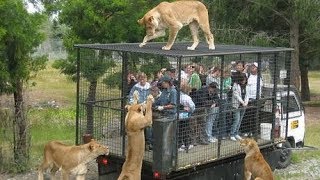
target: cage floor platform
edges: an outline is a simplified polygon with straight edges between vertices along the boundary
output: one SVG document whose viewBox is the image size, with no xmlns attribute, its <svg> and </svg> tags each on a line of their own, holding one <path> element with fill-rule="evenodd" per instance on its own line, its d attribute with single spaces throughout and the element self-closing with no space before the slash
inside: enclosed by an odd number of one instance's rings
<svg viewBox="0 0 320 180">
<path fill-rule="evenodd" d="M 226 158 L 234 155 L 239 154 L 244 152 L 240 146 L 239 142 L 232 141 L 229 139 L 224 140 L 220 140 L 221 144 L 220 145 L 220 154 L 218 151 L 218 141 L 214 143 L 211 143 L 207 145 L 198 145 L 187 151 L 177 151 L 177 170 L 187 168 L 195 165 L 202 164 L 220 159 Z M 120 150 L 122 146 L 122 141 L 122 137 L 114 137 L 106 139 L 105 143 L 109 148 L 111 155 L 118 156 L 122 156 L 122 151 Z M 146 149 L 144 157 L 144 161 L 153 162 L 153 150 L 147 151 Z M 270 145 L 270 140 L 258 139 L 258 144 L 264 144 L 269 143 Z"/>
</svg>

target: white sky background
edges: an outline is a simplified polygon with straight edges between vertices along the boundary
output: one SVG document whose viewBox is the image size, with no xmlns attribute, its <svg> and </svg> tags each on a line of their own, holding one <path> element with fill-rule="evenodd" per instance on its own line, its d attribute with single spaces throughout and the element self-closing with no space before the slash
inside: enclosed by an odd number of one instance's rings
<svg viewBox="0 0 320 180">
<path fill-rule="evenodd" d="M 44 6 L 43 5 L 38 3 L 37 5 L 36 3 L 36 7 L 34 4 L 28 2 L 27 1 L 26 6 L 28 13 L 31 13 L 40 12 L 44 10 Z M 57 19 L 58 17 L 58 13 L 53 13 L 55 14 L 52 14 L 50 18 L 51 20 L 53 19 Z M 25 1 L 26 3 L 26 0 Z"/>
<path fill-rule="evenodd" d="M 38 12 L 43 10 L 44 8 L 42 4 L 37 4 L 36 7 L 31 3 L 28 2 L 26 6 L 27 10 L 29 13 L 33 13 Z"/>
</svg>

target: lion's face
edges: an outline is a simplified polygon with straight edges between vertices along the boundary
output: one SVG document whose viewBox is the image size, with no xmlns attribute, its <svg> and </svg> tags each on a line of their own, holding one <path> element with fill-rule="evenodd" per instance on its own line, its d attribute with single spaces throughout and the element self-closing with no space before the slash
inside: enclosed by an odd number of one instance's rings
<svg viewBox="0 0 320 180">
<path fill-rule="evenodd" d="M 133 104 L 131 105 L 126 105 L 125 108 L 126 108 L 128 112 L 141 112 L 142 108 L 142 105 L 140 104 Z"/>
<path fill-rule="evenodd" d="M 248 152 L 252 149 L 256 148 L 258 146 L 255 140 L 249 138 L 245 138 L 245 139 L 240 140 L 240 146 L 246 151 L 244 152 Z"/>
<path fill-rule="evenodd" d="M 92 139 L 89 143 L 89 150 L 93 153 L 97 155 L 107 155 L 109 154 L 109 150 L 107 146 L 102 145 L 98 143 L 94 140 Z"/>
<path fill-rule="evenodd" d="M 159 24 L 157 20 L 153 17 L 155 16 L 147 16 L 147 15 L 142 18 L 143 19 L 138 20 L 138 22 L 140 25 L 144 25 L 146 30 L 146 34 L 149 36 L 151 36 L 155 35 L 156 31 L 157 27 L 158 29 L 158 24 Z"/>
</svg>

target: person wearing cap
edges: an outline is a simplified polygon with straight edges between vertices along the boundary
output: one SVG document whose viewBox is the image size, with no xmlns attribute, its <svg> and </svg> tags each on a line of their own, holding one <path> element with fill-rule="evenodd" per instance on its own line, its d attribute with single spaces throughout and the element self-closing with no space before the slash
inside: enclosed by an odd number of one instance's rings
<svg viewBox="0 0 320 180">
<path fill-rule="evenodd" d="M 171 79 L 171 81 L 174 86 L 177 86 L 178 85 L 178 81 L 176 77 L 176 69 L 173 67 L 171 67 L 166 70 L 166 75 L 168 75 Z"/>
<path fill-rule="evenodd" d="M 157 100 L 155 102 L 153 106 L 157 111 L 161 112 L 161 114 L 169 118 L 174 118 L 176 114 L 176 110 L 177 94 L 176 88 L 174 87 L 172 83 L 171 78 L 166 75 L 160 79 L 161 88 L 162 86 L 161 94 Z"/>
</svg>

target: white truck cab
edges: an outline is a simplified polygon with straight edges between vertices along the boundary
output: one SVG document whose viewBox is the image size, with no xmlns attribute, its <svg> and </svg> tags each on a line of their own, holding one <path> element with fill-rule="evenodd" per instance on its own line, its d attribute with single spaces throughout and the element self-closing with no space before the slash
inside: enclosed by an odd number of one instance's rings
<svg viewBox="0 0 320 180">
<path fill-rule="evenodd" d="M 300 98 L 296 89 L 292 87 L 292 91 L 290 88 L 288 102 L 287 101 L 287 92 L 281 92 L 277 93 L 277 99 L 279 96 L 280 100 L 277 105 L 281 107 L 279 113 L 281 121 L 280 123 L 281 125 L 280 136 L 284 138 L 287 137 L 287 138 L 290 143 L 292 147 L 301 147 L 304 145 L 305 127 L 305 120 L 304 109 L 301 102 Z M 286 122 L 286 118 L 288 114 L 288 122 Z M 285 131 L 287 128 L 287 132 Z M 288 129 L 287 127 L 288 124 Z"/>
<path fill-rule="evenodd" d="M 281 155 L 280 156 L 280 160 L 277 168 L 283 168 L 287 167 L 290 163 L 291 155 L 291 148 L 302 147 L 304 146 L 305 128 L 305 114 L 301 99 L 297 90 L 294 86 L 290 86 L 289 91 L 287 91 L 288 87 L 287 85 L 278 85 L 276 95 L 276 101 L 275 120 L 275 137 L 277 137 L 281 140 L 287 140 L 283 143 L 279 143 L 278 147 L 282 149 Z M 264 85 L 262 89 L 263 93 L 269 95 L 273 93 L 273 84 L 269 85 Z M 267 111 L 269 109 L 264 109 Z"/>
</svg>

